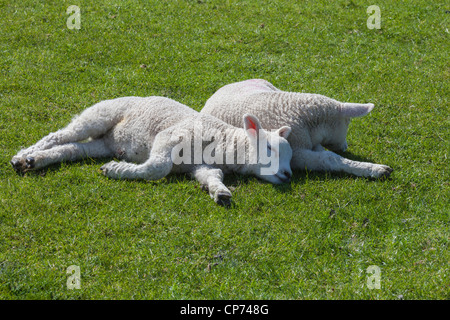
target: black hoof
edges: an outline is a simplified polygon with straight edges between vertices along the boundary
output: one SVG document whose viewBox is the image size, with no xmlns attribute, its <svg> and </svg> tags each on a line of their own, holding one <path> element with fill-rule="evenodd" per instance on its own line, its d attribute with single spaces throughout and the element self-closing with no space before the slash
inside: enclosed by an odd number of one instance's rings
<svg viewBox="0 0 450 320">
<path fill-rule="evenodd" d="M 15 170 L 19 169 L 21 165 L 20 161 L 16 159 L 12 160 L 11 159 L 10 163 Z"/>
<path fill-rule="evenodd" d="M 231 206 L 231 195 L 230 195 L 227 193 L 223 194 L 219 194 L 217 197 L 215 202 L 219 205 L 227 208 Z"/>
<path fill-rule="evenodd" d="M 35 168 L 35 159 L 32 157 L 27 157 L 26 159 L 20 158 L 13 158 L 10 162 L 10 163 L 15 171 L 19 173 L 24 173 L 31 169 Z"/>
<path fill-rule="evenodd" d="M 384 180 L 389 178 L 391 174 L 394 170 L 392 168 L 388 167 L 386 167 L 384 172 L 383 173 L 380 177 L 379 179 Z"/>
<path fill-rule="evenodd" d="M 100 168 L 101 172 L 103 175 L 107 175 L 108 170 L 107 169 L 105 165 L 101 167 Z"/>
<path fill-rule="evenodd" d="M 25 170 L 29 170 L 34 168 L 34 165 L 35 161 L 33 157 L 27 157 L 25 160 Z"/>
<path fill-rule="evenodd" d="M 34 167 L 34 158 L 33 161 L 32 160 L 33 164 L 31 167 L 27 162 L 26 159 L 19 158 L 15 158 L 11 160 L 10 163 L 15 171 L 20 174 L 24 173 L 33 167 Z"/>
<path fill-rule="evenodd" d="M 35 164 L 35 159 L 32 157 L 27 157 L 26 160 L 26 168 L 29 169 L 30 169 L 34 168 Z"/>
</svg>

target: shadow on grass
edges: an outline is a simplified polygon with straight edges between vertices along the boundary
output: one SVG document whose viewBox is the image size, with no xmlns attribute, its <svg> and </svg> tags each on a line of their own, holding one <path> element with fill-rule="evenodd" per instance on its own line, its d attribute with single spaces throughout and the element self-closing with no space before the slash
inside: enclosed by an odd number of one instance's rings
<svg viewBox="0 0 450 320">
<path fill-rule="evenodd" d="M 339 172 L 312 171 L 299 169 L 297 170 L 293 170 L 293 173 L 291 181 L 298 183 L 307 179 L 316 178 L 323 180 L 336 180 L 345 178 L 348 179 L 364 179 L 377 181 L 387 179 L 378 179 L 359 177 L 347 173 Z M 17 172 L 18 175 L 24 176 L 28 175 L 37 176 L 44 176 L 49 172 L 56 172 L 60 170 L 63 163 L 66 164 L 81 164 L 96 165 L 98 166 L 97 170 L 100 174 L 100 167 L 113 159 L 109 158 L 90 158 L 77 161 L 53 164 L 45 168 L 34 170 L 30 170 L 24 173 Z M 242 175 L 234 173 L 225 175 L 224 182 L 225 185 L 233 185 L 246 184 L 251 180 L 257 179 L 256 177 L 249 175 Z M 191 179 L 189 174 L 171 174 L 165 177 L 167 183 L 173 183 L 182 181 L 187 179 Z M 338 154 L 348 159 L 356 161 L 376 163 L 371 159 L 367 158 L 347 152 L 343 152 Z M 285 183 L 283 184 L 271 184 L 273 188 L 280 192 L 287 192 L 291 191 L 290 183 Z M 142 180 L 135 180 L 143 183 L 147 183 L 150 181 Z M 262 183 L 270 183 L 264 180 L 258 179 Z"/>
<path fill-rule="evenodd" d="M 310 179 L 323 181 L 332 180 L 351 179 L 355 180 L 360 179 L 364 179 L 368 181 L 378 181 L 391 180 L 391 177 L 379 179 L 360 177 L 341 172 L 324 172 L 304 170 L 293 170 L 291 183 L 275 184 L 262 180 L 250 175 L 244 175 L 233 173 L 225 175 L 224 180 L 224 184 L 230 188 L 232 192 L 241 185 L 246 184 L 257 179 L 260 183 L 269 184 L 278 192 L 283 193 L 288 193 L 292 192 L 292 183 L 303 185 Z M 59 172 L 63 164 L 75 164 L 82 165 L 84 164 L 98 167 L 96 169 L 99 175 L 105 178 L 102 174 L 100 169 L 102 165 L 112 160 L 109 158 L 99 158 L 97 159 L 90 158 L 77 161 L 58 163 L 39 170 L 31 170 L 24 173 L 17 172 L 20 176 L 25 176 L 29 175 L 37 177 L 42 177 L 46 176 L 48 172 Z M 185 182 L 189 180 L 193 180 L 189 174 L 178 174 L 169 175 L 163 179 L 159 180 L 166 184 Z M 350 160 L 375 163 L 370 159 L 347 152 L 340 153 L 340 155 Z M 138 183 L 153 183 L 156 181 L 140 180 L 132 180 Z M 235 206 L 232 202 L 231 205 L 223 206 L 227 208 Z"/>
</svg>

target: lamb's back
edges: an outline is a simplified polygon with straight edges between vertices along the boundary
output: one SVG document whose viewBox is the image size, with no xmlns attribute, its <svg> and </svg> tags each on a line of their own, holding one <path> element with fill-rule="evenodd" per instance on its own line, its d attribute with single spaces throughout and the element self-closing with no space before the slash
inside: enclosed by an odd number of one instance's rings
<svg viewBox="0 0 450 320">
<path fill-rule="evenodd" d="M 111 103 L 122 107 L 120 117 L 115 125 L 105 136 L 106 141 L 108 145 L 113 146 L 117 157 L 122 157 L 126 160 L 140 163 L 147 159 L 155 138 L 157 134 L 186 120 L 196 118 L 199 114 L 198 112 L 189 107 L 171 99 L 163 97 L 128 97 L 116 99 Z M 111 112 L 117 109 L 112 108 Z"/>
<path fill-rule="evenodd" d="M 252 114 L 259 118 L 262 126 L 266 129 L 277 129 L 282 126 L 287 125 L 291 127 L 292 131 L 288 139 L 293 148 L 311 148 L 310 131 L 314 129 L 322 119 L 327 119 L 331 114 L 336 113 L 339 103 L 335 100 L 319 94 L 290 92 L 279 90 L 268 82 L 260 79 L 255 79 L 234 83 L 220 88 L 206 103 L 200 113 L 207 113 L 235 126 L 242 127 L 242 116 L 246 113 Z"/>
</svg>

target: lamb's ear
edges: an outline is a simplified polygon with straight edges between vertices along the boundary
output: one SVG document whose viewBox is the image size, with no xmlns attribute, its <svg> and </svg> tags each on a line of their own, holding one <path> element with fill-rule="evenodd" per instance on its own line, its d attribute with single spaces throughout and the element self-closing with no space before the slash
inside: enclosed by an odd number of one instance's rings
<svg viewBox="0 0 450 320">
<path fill-rule="evenodd" d="M 248 135 L 252 138 L 257 138 L 260 130 L 262 129 L 259 119 L 254 116 L 249 114 L 246 114 L 243 116 L 244 128 Z"/>
<path fill-rule="evenodd" d="M 370 103 L 365 104 L 353 103 L 342 103 L 341 111 L 341 115 L 348 118 L 359 117 L 367 115 L 374 107 L 374 104 Z"/>
<path fill-rule="evenodd" d="M 277 132 L 279 136 L 285 138 L 286 140 L 291 132 L 291 127 L 287 126 L 285 126 L 281 127 L 281 128 L 277 130 Z"/>
</svg>

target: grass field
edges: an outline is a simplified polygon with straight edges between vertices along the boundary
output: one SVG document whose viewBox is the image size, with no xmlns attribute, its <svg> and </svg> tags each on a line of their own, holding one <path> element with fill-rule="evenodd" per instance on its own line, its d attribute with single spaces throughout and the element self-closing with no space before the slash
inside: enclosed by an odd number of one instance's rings
<svg viewBox="0 0 450 320">
<path fill-rule="evenodd" d="M 450 299 L 449 250 L 449 28 L 450 6 L 443 1 L 273 1 L 269 0 L 121 1 L 12 1 L 0 0 L 0 248 L 0 299 Z M 368 116 L 354 120 L 349 128 L 347 158 L 386 164 L 395 169 L 389 180 L 376 181 L 340 174 L 296 171 L 290 185 L 274 186 L 255 179 L 231 174 L 224 181 L 234 189 L 231 209 L 217 206 L 193 179 L 177 175 L 155 182 L 110 180 L 101 175 L 99 169 L 109 158 L 67 163 L 19 176 L 8 162 L 17 151 L 67 124 L 74 115 L 98 101 L 123 96 L 166 96 L 200 110 L 209 96 L 225 84 L 251 78 L 264 78 L 283 90 L 320 93 L 341 101 L 374 103 L 376 107 Z M 368 5 L 381 7 L 381 29 L 367 29 Z M 81 289 L 67 289 L 67 267 L 74 265 L 80 267 Z M 80 29 L 68 29 L 66 9 L 72 4 L 80 7 Z M 366 270 L 371 266 L 379 267 L 380 289 L 368 287 L 373 275 Z"/>
</svg>

